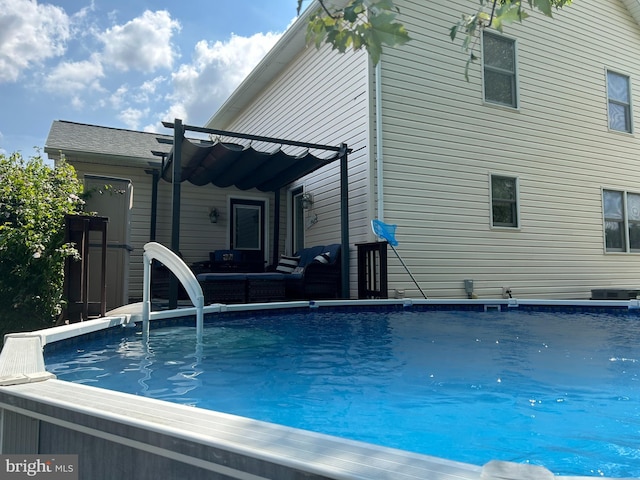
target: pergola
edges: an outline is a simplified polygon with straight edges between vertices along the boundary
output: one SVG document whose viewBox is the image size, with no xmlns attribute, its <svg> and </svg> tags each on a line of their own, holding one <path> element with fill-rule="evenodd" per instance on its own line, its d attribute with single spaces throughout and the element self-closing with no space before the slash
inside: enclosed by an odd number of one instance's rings
<svg viewBox="0 0 640 480">
<path fill-rule="evenodd" d="M 178 253 L 180 244 L 181 183 L 186 180 L 199 187 L 210 183 L 221 188 L 233 186 L 241 190 L 257 189 L 261 191 L 274 193 L 273 263 L 277 264 L 279 257 L 281 189 L 286 186 L 326 165 L 340 160 L 341 255 L 342 297 L 349 298 L 349 262 L 348 155 L 351 151 L 346 143 L 336 146 L 318 144 L 184 125 L 179 118 L 172 123 L 163 121 L 164 126 L 174 130 L 173 146 L 169 154 L 164 154 L 160 178 L 172 183 L 173 202 L 172 207 L 171 250 Z M 187 131 L 195 132 L 224 137 L 236 138 L 275 145 L 274 150 L 267 152 L 257 150 L 250 146 L 218 141 L 192 141 L 184 136 Z M 154 182 L 152 206 L 152 233 L 157 217 L 157 189 Z M 282 145 L 306 148 L 305 154 L 290 155 L 282 151 Z M 173 309 L 177 304 L 177 284 L 173 278 L 170 290 L 170 305 Z M 310 149 L 331 152 L 327 158 L 320 158 L 310 153 Z"/>
</svg>

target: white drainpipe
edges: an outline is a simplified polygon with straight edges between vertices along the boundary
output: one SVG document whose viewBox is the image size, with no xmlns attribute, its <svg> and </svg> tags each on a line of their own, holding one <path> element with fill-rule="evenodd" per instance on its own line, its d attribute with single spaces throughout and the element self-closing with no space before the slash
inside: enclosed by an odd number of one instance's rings
<svg viewBox="0 0 640 480">
<path fill-rule="evenodd" d="M 384 203 L 383 172 L 383 155 L 382 132 L 382 105 L 381 72 L 381 61 L 380 59 L 375 68 L 375 96 L 376 106 L 375 110 L 376 126 L 376 163 L 377 185 L 377 217 L 380 221 L 384 221 Z"/>
</svg>

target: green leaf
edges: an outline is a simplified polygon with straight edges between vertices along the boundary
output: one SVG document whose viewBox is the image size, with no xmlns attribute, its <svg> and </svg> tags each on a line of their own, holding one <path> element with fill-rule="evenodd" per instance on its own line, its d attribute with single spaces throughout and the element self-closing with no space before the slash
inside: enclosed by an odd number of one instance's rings
<svg viewBox="0 0 640 480">
<path fill-rule="evenodd" d="M 372 41 L 380 45 L 385 44 L 389 46 L 397 46 L 402 45 L 411 40 L 411 39 L 405 27 L 400 23 L 393 21 L 395 15 L 388 13 L 384 13 L 370 17 Z"/>
<path fill-rule="evenodd" d="M 355 6 L 351 6 L 344 9 L 343 18 L 347 21 L 352 23 L 357 21 L 358 16 L 359 12 L 356 12 L 356 8 Z"/>
<path fill-rule="evenodd" d="M 452 41 L 455 40 L 457 33 L 458 29 L 458 25 L 454 25 L 450 30 L 450 34 L 449 34 Z"/>
<path fill-rule="evenodd" d="M 538 9 L 548 17 L 552 17 L 552 4 L 551 0 L 534 0 L 534 4 L 537 9 Z"/>
</svg>

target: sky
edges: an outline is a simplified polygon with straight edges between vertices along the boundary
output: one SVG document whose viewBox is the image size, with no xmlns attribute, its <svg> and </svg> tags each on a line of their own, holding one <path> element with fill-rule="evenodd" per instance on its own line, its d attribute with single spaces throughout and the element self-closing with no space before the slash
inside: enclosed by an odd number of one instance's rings
<svg viewBox="0 0 640 480">
<path fill-rule="evenodd" d="M 43 150 L 53 120 L 62 120 L 135 130 L 168 133 L 160 122 L 177 118 L 190 125 L 204 125 L 236 87 L 262 58 L 296 17 L 297 0 L 54 0 L 50 2 L 31 0 L 0 0 L 0 154 L 20 153 L 27 158 L 38 154 L 36 147 Z"/>
</svg>

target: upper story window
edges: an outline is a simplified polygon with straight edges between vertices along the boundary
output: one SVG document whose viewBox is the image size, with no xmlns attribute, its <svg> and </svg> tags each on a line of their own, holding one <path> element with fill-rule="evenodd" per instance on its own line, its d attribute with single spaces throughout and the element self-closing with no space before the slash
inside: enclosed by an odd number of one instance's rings
<svg viewBox="0 0 640 480">
<path fill-rule="evenodd" d="M 518 108 L 516 73 L 516 45 L 514 40 L 485 31 L 483 34 L 483 65 L 484 99 L 488 102 L 515 108 Z"/>
<path fill-rule="evenodd" d="M 607 252 L 640 252 L 640 194 L 632 193 L 623 191 L 603 190 L 604 225 L 605 229 L 605 248 Z"/>
<path fill-rule="evenodd" d="M 628 76 L 622 75 L 611 71 L 607 71 L 607 87 L 608 105 L 609 127 L 611 130 L 632 133 L 631 108 L 630 80 Z"/>
<path fill-rule="evenodd" d="M 490 175 L 491 191 L 492 223 L 492 227 L 504 227 L 519 228 L 518 189 L 518 185 L 517 178 L 497 175 Z"/>
</svg>

